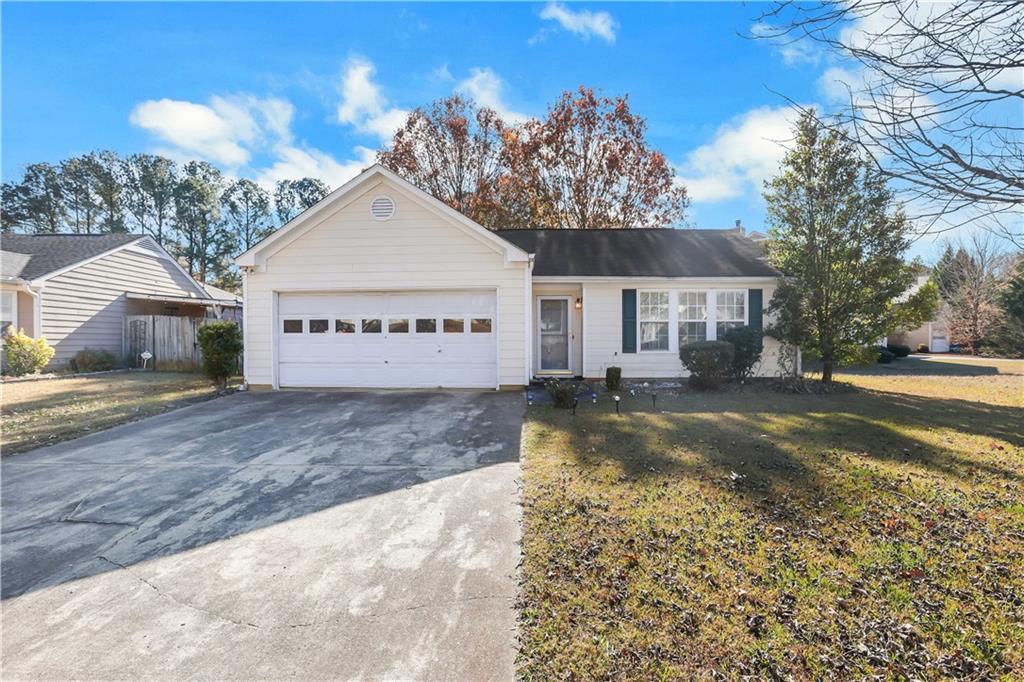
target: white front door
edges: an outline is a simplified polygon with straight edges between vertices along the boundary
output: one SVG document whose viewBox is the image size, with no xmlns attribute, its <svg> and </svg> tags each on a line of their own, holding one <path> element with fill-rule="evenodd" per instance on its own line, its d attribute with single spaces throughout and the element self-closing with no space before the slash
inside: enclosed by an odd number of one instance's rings
<svg viewBox="0 0 1024 682">
<path fill-rule="evenodd" d="M 539 365 L 539 373 L 562 373 L 571 371 L 570 345 L 571 333 L 570 328 L 569 297 L 538 297 Z"/>
<path fill-rule="evenodd" d="M 279 294 L 277 328 L 279 385 L 283 387 L 321 387 L 431 388 L 438 387 L 496 388 L 497 382 L 496 303 L 493 291 L 403 292 L 377 293 Z"/>
</svg>

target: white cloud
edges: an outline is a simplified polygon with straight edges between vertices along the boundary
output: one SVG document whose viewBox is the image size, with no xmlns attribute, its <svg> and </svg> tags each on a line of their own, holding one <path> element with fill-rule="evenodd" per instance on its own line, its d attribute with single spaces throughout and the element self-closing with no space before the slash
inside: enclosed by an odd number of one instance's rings
<svg viewBox="0 0 1024 682">
<path fill-rule="evenodd" d="M 373 79 L 376 69 L 372 62 L 362 57 L 352 58 L 347 62 L 340 87 L 342 99 L 337 109 L 337 119 L 340 123 L 354 126 L 359 131 L 372 134 L 387 142 L 408 116 L 408 111 L 388 106 L 388 102 Z"/>
<path fill-rule="evenodd" d="M 514 111 L 507 106 L 503 99 L 503 83 L 499 76 L 490 68 L 481 68 L 473 67 L 470 72 L 470 76 L 456 86 L 456 91 L 470 97 L 480 106 L 492 109 L 507 123 L 520 123 L 530 118 L 525 114 Z"/>
<path fill-rule="evenodd" d="M 580 36 L 586 41 L 595 36 L 609 43 L 615 42 L 618 25 L 610 13 L 604 11 L 592 12 L 588 10 L 572 11 L 562 3 L 551 1 L 541 10 L 540 17 L 545 20 L 552 20 L 558 23 L 563 29 Z"/>
<path fill-rule="evenodd" d="M 439 82 L 454 82 L 455 78 L 450 72 L 447 62 L 432 70 L 431 75 L 432 79 Z"/>
<path fill-rule="evenodd" d="M 338 187 L 357 175 L 364 169 L 375 162 L 375 151 L 364 147 L 355 147 L 357 158 L 340 162 L 330 155 L 320 150 L 286 145 L 275 150 L 277 158 L 269 167 L 259 170 L 256 176 L 256 182 L 270 190 L 280 180 L 312 177 L 321 179 L 333 189 Z"/>
<path fill-rule="evenodd" d="M 162 142 L 154 148 L 154 152 L 181 163 L 198 158 L 207 160 L 221 167 L 227 177 L 251 177 L 269 190 L 279 180 L 312 177 L 321 179 L 333 188 L 342 184 L 374 162 L 375 151 L 364 147 L 355 147 L 353 159 L 339 161 L 329 153 L 296 142 L 292 130 L 294 107 L 289 101 L 278 98 L 261 98 L 246 94 L 227 96 L 212 96 L 207 104 L 167 99 L 143 101 L 130 114 L 131 123 L 149 132 Z M 366 123 L 382 131 L 394 122 L 396 115 L 393 109 Z M 269 164 L 256 166 L 251 162 L 257 154 Z"/>
<path fill-rule="evenodd" d="M 855 95 L 858 89 L 863 87 L 864 81 L 864 75 L 854 70 L 838 67 L 830 67 L 820 76 L 817 85 L 822 95 L 829 103 L 840 104 L 850 104 L 851 93 Z"/>
<path fill-rule="evenodd" d="M 792 65 L 803 63 L 816 64 L 821 60 L 821 54 L 809 38 L 779 36 L 775 27 L 769 24 L 760 22 L 752 25 L 750 31 L 753 36 L 767 41 L 782 58 L 785 64 Z"/>
<path fill-rule="evenodd" d="M 748 112 L 719 127 L 710 141 L 688 154 L 680 169 L 679 180 L 686 186 L 693 201 L 711 203 L 745 195 L 752 190 L 760 190 L 763 180 L 775 174 L 785 153 L 784 143 L 791 138 L 797 112 L 787 107 L 762 107 Z"/>
</svg>

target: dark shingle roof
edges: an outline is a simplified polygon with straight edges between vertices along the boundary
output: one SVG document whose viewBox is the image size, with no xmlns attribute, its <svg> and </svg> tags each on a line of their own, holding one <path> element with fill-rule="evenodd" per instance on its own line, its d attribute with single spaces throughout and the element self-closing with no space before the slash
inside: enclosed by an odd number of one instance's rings
<svg viewBox="0 0 1024 682">
<path fill-rule="evenodd" d="M 765 262 L 762 246 L 733 230 L 677 229 L 549 230 L 497 230 L 497 234 L 535 256 L 534 276 L 667 277 L 750 277 L 779 276 L 779 272 Z"/>
<path fill-rule="evenodd" d="M 86 235 L 30 235 L 8 234 L 0 237 L 0 249 L 3 253 L 3 273 L 5 277 L 13 276 L 28 280 L 34 279 L 140 239 L 143 235 L 129 234 Z M 19 257 L 8 257 L 7 253 L 29 255 L 27 262 L 21 263 L 19 268 L 14 266 L 24 259 Z"/>
</svg>

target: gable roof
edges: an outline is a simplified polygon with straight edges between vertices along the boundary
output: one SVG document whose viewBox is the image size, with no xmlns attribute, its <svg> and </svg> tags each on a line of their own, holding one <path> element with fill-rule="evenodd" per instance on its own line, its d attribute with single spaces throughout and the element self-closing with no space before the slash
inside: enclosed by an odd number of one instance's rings
<svg viewBox="0 0 1024 682">
<path fill-rule="evenodd" d="M 68 234 L 38 235 L 5 234 L 0 239 L 0 249 L 3 253 L 3 277 L 32 280 L 142 239 L 144 235 L 128 234 L 81 235 Z"/>
<path fill-rule="evenodd" d="M 489 230 L 435 198 L 379 164 L 374 164 L 329 194 L 316 204 L 297 216 L 235 259 L 236 264 L 243 267 L 260 265 L 268 255 L 317 224 L 322 219 L 341 208 L 358 195 L 360 189 L 372 187 L 372 183 L 385 179 L 397 185 L 399 189 L 410 194 L 424 206 L 447 219 L 465 232 L 488 244 L 497 251 L 503 252 L 508 261 L 527 261 L 530 257 L 514 244 L 497 236 L 494 232 Z"/>
<path fill-rule="evenodd" d="M 499 230 L 495 233 L 535 255 L 534 276 L 623 277 L 776 277 L 781 274 L 765 261 L 762 245 L 742 236 L 737 230 L 675 229 L 525 229 L 521 230 Z"/>
</svg>

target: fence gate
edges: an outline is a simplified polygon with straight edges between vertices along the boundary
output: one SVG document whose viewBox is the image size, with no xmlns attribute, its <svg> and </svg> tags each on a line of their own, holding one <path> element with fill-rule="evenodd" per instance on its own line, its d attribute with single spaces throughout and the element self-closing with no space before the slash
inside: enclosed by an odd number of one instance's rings
<svg viewBox="0 0 1024 682">
<path fill-rule="evenodd" d="M 141 353 L 148 351 L 153 355 L 152 359 L 147 363 L 147 367 L 162 371 L 197 371 L 201 364 L 201 353 L 197 339 L 198 328 L 208 320 L 200 318 L 148 315 L 125 315 L 123 343 L 125 358 L 130 367 L 142 367 Z"/>
</svg>

